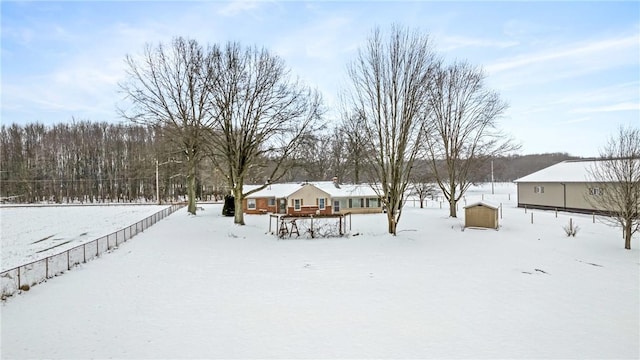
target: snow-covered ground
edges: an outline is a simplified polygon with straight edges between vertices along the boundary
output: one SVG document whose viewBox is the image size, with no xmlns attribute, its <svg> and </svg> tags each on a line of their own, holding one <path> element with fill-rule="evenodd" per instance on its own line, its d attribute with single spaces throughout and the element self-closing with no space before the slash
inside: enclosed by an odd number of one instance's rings
<svg viewBox="0 0 640 360">
<path fill-rule="evenodd" d="M 535 211 L 532 225 L 530 212 L 515 208 L 515 192 L 507 188 L 484 198 L 504 205 L 500 230 L 461 229 L 465 217 L 461 206 L 460 219 L 449 218 L 447 208 L 431 201 L 425 210 L 408 205 L 404 209 L 397 238 L 387 234 L 385 214 L 352 216 L 352 236 L 340 238 L 279 240 L 268 232 L 269 216 L 246 216 L 246 226 L 234 226 L 232 218 L 222 217 L 220 204 L 201 204 L 204 210 L 191 217 L 183 208 L 119 247 L 116 251 L 8 299 L 1 307 L 1 358 L 374 358 L 636 358 L 640 357 L 639 240 L 634 237 L 631 251 L 624 250 L 621 232 L 582 215 Z M 571 217 L 580 228 L 576 238 L 568 238 L 563 231 Z M 468 193 L 467 202 L 476 201 L 491 188 L 485 186 Z"/>
<path fill-rule="evenodd" d="M 44 206 L 0 207 L 0 249 L 2 254 L 1 259 L 0 271 L 7 270 L 66 250 L 129 226 L 168 207 L 159 205 L 89 205 L 85 206 L 65 205 Z"/>
</svg>

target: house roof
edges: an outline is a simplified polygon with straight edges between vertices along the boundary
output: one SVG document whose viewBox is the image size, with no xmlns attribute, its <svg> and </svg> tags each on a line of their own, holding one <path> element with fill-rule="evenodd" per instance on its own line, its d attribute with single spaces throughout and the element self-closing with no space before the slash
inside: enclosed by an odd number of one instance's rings
<svg viewBox="0 0 640 360">
<path fill-rule="evenodd" d="M 327 181 L 325 182 L 318 182 L 314 183 L 315 186 L 330 194 L 333 197 L 339 198 L 340 197 L 378 197 L 378 196 L 371 186 L 367 184 L 339 184 L 338 187 L 331 181 Z"/>
<path fill-rule="evenodd" d="M 362 184 L 340 184 L 337 188 L 333 181 L 322 181 L 318 182 L 307 182 L 322 191 L 327 193 L 332 197 L 336 198 L 345 197 L 377 197 L 376 192 L 372 189 L 370 185 Z M 274 183 L 261 190 L 247 196 L 247 198 L 284 198 L 289 196 L 302 188 L 305 183 Z M 243 190 L 246 192 L 259 187 L 263 185 L 244 185 Z"/>
<path fill-rule="evenodd" d="M 282 198 L 286 197 L 291 194 L 300 189 L 302 184 L 298 183 L 273 183 L 275 184 L 270 184 L 265 188 L 261 190 L 251 194 L 246 197 L 248 198 Z M 263 185 L 244 185 L 242 189 L 246 192 L 257 188 Z"/>
<path fill-rule="evenodd" d="M 591 182 L 589 172 L 593 165 L 602 160 L 567 160 L 548 167 L 513 181 L 517 183 L 522 182 Z"/>
</svg>

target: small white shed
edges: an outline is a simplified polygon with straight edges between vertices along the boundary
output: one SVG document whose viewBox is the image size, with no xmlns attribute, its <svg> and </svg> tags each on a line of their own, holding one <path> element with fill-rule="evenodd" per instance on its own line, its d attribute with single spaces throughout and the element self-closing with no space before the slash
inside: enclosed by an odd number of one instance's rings
<svg viewBox="0 0 640 360">
<path fill-rule="evenodd" d="M 498 229 L 499 225 L 498 217 L 499 207 L 493 204 L 482 201 L 465 206 L 465 227 L 478 227 L 483 228 Z"/>
</svg>

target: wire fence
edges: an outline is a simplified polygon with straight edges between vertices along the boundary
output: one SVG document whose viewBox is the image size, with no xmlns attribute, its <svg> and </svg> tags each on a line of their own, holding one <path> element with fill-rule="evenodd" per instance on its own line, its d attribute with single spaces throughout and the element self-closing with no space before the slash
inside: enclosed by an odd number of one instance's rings
<svg viewBox="0 0 640 360">
<path fill-rule="evenodd" d="M 184 204 L 175 204 L 129 226 L 94 240 L 47 257 L 4 271 L 0 273 L 0 298 L 4 299 L 13 295 L 20 290 L 25 290 L 46 280 L 70 270 L 77 265 L 91 260 L 118 247 L 118 246 L 184 206 Z"/>
</svg>

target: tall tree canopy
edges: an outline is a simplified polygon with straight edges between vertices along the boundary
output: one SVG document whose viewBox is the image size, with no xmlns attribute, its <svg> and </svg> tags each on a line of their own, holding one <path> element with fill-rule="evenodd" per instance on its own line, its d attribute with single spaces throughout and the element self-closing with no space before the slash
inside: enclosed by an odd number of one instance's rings
<svg viewBox="0 0 640 360">
<path fill-rule="evenodd" d="M 495 91 L 487 89 L 484 82 L 485 76 L 482 70 L 465 62 L 457 62 L 450 65 L 441 65 L 434 73 L 432 85 L 428 87 L 430 115 L 428 124 L 425 128 L 425 137 L 427 153 L 432 172 L 439 187 L 448 201 L 451 218 L 457 216 L 457 203 L 472 183 L 475 173 L 492 157 L 499 156 L 518 148 L 512 141 L 497 129 L 497 120 L 508 107 Z"/>
<path fill-rule="evenodd" d="M 178 146 L 186 167 L 188 202 L 188 211 L 192 214 L 196 214 L 196 171 L 205 154 L 204 150 L 213 124 L 209 86 L 216 81 L 218 74 L 213 62 L 219 55 L 220 51 L 216 46 L 205 49 L 196 41 L 178 37 L 173 40 L 169 46 L 158 44 L 157 46 L 147 45 L 141 57 L 126 55 L 127 79 L 119 85 L 127 100 L 133 105 L 120 111 L 122 116 L 137 123 L 151 125 L 164 132 L 165 138 Z"/>
<path fill-rule="evenodd" d="M 269 169 L 264 175 L 264 187 L 268 181 L 276 181 L 284 175 L 292 164 L 291 157 L 304 141 L 318 129 L 321 112 L 321 97 L 317 92 L 310 89 L 291 77 L 282 59 L 266 50 L 253 47 L 243 47 L 237 43 L 228 43 L 215 58 L 212 64 L 214 73 L 219 75 L 210 83 L 208 89 L 211 94 L 210 110 L 212 121 L 213 137 L 210 143 L 210 154 L 216 167 L 228 176 L 228 182 L 235 198 L 235 223 L 244 224 L 242 201 L 244 197 L 260 189 L 244 192 L 243 186 L 249 171 L 258 168 Z"/>
<path fill-rule="evenodd" d="M 393 26 L 388 34 L 383 34 L 379 28 L 374 30 L 363 48 L 359 49 L 357 57 L 348 67 L 348 74 L 352 85 L 346 90 L 346 108 L 350 108 L 355 116 L 360 118 L 362 126 L 354 131 L 361 131 L 371 146 L 372 152 L 365 152 L 376 183 L 375 187 L 387 211 L 388 227 L 389 233 L 396 235 L 398 222 L 401 216 L 401 206 L 405 192 L 409 183 L 413 164 L 421 148 L 425 121 L 429 111 L 428 102 L 428 94 L 431 78 L 437 62 L 428 37 L 418 32 L 412 32 L 398 26 Z"/>
</svg>

